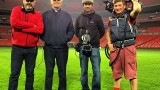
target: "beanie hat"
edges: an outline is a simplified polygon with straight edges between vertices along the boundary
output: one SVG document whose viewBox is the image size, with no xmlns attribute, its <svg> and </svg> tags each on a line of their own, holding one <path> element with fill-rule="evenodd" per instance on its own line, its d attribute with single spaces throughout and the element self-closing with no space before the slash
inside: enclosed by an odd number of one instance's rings
<svg viewBox="0 0 160 90">
<path fill-rule="evenodd" d="M 92 0 L 82 0 L 82 3 L 94 3 L 94 1 Z"/>
</svg>

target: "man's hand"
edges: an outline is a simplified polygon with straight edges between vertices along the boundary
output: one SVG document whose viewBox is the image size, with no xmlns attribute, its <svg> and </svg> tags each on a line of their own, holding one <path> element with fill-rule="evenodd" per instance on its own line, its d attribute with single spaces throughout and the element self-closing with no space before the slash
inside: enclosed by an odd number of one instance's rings
<svg viewBox="0 0 160 90">
<path fill-rule="evenodd" d="M 114 52 L 115 51 L 115 47 L 114 49 L 113 44 L 109 43 L 108 42 L 108 46 L 110 50 L 110 52 Z"/>
<path fill-rule="evenodd" d="M 138 2 L 138 0 L 132 0 L 133 4 L 133 9 L 130 14 L 131 17 L 136 18 L 138 16 L 142 9 L 142 7 L 141 3 Z"/>
</svg>

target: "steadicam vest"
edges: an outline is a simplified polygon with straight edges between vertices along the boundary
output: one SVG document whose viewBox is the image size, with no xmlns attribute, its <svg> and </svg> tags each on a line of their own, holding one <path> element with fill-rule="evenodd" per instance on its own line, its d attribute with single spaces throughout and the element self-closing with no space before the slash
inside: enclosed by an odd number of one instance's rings
<svg viewBox="0 0 160 90">
<path fill-rule="evenodd" d="M 111 42 L 114 43 L 121 41 L 122 41 L 126 42 L 124 41 L 134 40 L 134 42 L 132 42 L 132 44 L 136 44 L 135 43 L 135 39 L 137 32 L 136 24 L 132 25 L 130 23 L 127 19 L 128 15 L 127 14 L 123 14 L 123 15 L 120 16 L 122 17 L 113 17 L 110 22 L 110 26 L 111 36 Z"/>
</svg>

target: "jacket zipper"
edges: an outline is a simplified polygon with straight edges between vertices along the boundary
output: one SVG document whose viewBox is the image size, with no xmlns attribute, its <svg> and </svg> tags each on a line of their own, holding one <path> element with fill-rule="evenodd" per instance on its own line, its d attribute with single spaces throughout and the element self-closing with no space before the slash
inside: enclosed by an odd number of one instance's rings
<svg viewBox="0 0 160 90">
<path fill-rule="evenodd" d="M 119 19 L 117 19 L 117 27 L 119 27 Z"/>
<path fill-rule="evenodd" d="M 128 22 L 130 29 L 131 33 L 133 33 L 133 28 L 130 23 L 129 20 Z"/>
<path fill-rule="evenodd" d="M 28 16 L 27 18 L 28 14 L 25 13 L 25 22 L 29 21 L 28 20 Z M 27 46 L 28 34 L 26 32 L 26 46 Z"/>
</svg>

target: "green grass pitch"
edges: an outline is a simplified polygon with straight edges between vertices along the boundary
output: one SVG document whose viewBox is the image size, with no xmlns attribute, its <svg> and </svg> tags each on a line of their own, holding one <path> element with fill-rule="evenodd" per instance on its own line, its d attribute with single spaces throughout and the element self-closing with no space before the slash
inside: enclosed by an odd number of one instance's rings
<svg viewBox="0 0 160 90">
<path fill-rule="evenodd" d="M 137 50 L 138 68 L 138 90 L 160 90 L 160 49 L 139 49 Z M 67 67 L 67 90 L 81 90 L 80 77 L 80 65 L 79 58 L 75 56 L 75 51 L 74 49 L 70 49 L 69 52 L 69 57 Z M 8 88 L 8 84 L 10 72 L 10 56 L 11 48 L 9 47 L 0 47 L 0 90 L 7 90 Z M 101 90 L 113 90 L 113 82 L 111 69 L 109 66 L 109 61 L 106 57 L 104 53 L 104 49 L 101 49 Z M 45 70 L 45 68 L 43 56 L 43 52 L 42 48 L 39 48 L 37 59 L 36 63 L 35 72 L 34 86 L 35 90 L 44 90 Z M 19 76 L 19 81 L 18 90 L 24 90 L 25 80 L 24 63 L 23 65 L 20 77 Z M 54 71 L 53 86 L 53 90 L 57 90 L 58 84 L 58 77 L 57 66 L 56 66 Z M 121 90 L 130 90 L 129 80 L 122 79 L 121 88 Z M 89 80 L 89 85 L 91 88 L 92 76 L 92 71 L 90 61 L 89 64 L 89 70 L 88 74 Z M 76 53 L 77 55 L 79 54 L 77 53 Z"/>
</svg>

